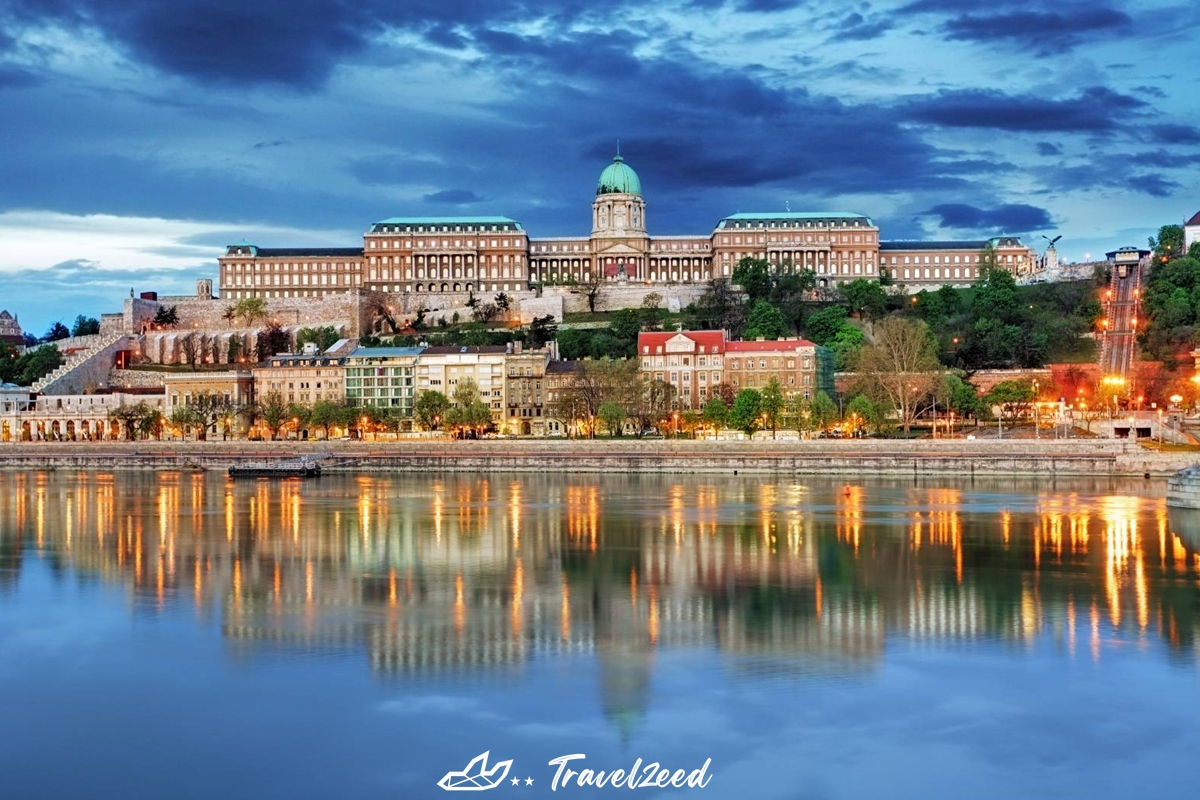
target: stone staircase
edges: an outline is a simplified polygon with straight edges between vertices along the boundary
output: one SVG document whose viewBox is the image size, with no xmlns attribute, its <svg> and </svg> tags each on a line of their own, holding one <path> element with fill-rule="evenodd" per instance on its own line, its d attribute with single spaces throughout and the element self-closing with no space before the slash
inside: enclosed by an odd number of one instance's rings
<svg viewBox="0 0 1200 800">
<path fill-rule="evenodd" d="M 105 381 L 113 363 L 115 353 L 122 348 L 129 336 L 122 332 L 99 338 L 85 351 L 72 354 L 64 363 L 34 383 L 30 391 L 40 394 L 82 394 L 89 384 L 95 385 Z"/>
</svg>

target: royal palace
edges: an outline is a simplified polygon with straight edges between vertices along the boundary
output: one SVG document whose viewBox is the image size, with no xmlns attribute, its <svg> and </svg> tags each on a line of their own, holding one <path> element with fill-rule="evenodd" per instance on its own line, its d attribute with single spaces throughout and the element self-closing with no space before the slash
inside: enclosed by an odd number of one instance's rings
<svg viewBox="0 0 1200 800">
<path fill-rule="evenodd" d="M 361 248 L 263 248 L 248 244 L 230 245 L 219 261 L 220 295 L 227 299 L 316 297 L 359 289 L 404 295 L 433 295 L 537 291 L 539 287 L 612 282 L 647 285 L 702 284 L 714 278 L 730 277 L 737 262 L 747 256 L 766 259 L 785 269 L 812 269 L 822 289 L 859 278 L 876 279 L 886 273 L 898 284 L 918 287 L 969 284 L 979 277 L 980 253 L 990 242 L 1001 264 L 1016 274 L 1028 273 L 1036 264 L 1036 253 L 1013 236 L 974 241 L 880 241 L 880 230 L 867 215 L 844 212 L 789 212 L 738 213 L 721 219 L 710 234 L 685 236 L 650 236 L 639 175 L 618 154 L 600 175 L 591 212 L 591 234 L 577 237 L 531 238 L 519 222 L 500 216 L 458 217 L 394 217 L 374 223 L 364 235 Z"/>
</svg>

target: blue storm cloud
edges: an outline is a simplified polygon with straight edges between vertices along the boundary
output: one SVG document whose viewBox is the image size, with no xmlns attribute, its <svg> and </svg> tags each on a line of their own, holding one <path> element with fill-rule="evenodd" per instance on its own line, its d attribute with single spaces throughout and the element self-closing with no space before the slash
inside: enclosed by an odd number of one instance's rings
<svg viewBox="0 0 1200 800">
<path fill-rule="evenodd" d="M 521 220 L 535 236 L 585 233 L 595 178 L 621 141 L 621 151 L 642 176 L 654 233 L 702 233 L 734 211 L 808 207 L 858 210 L 895 227 L 884 236 L 940 235 L 969 230 L 1037 230 L 1057 224 L 1065 253 L 1111 247 L 1103 226 L 1155 228 L 1200 206 L 1195 164 L 1200 152 L 1200 87 L 1183 65 L 1195 50 L 1196 15 L 1135 2 L 1037 4 L 1028 0 L 921 0 L 897 6 L 828 0 L 675 0 L 653 5 L 618 0 L 601 8 L 581 0 L 298 0 L 285 6 L 263 0 L 6 0 L 0 11 L 0 210 L 125 215 L 350 232 L 347 245 L 374 220 L 402 213 L 498 212 Z M 1170 37 L 1144 23 L 1156 13 L 1175 21 Z"/>
</svg>

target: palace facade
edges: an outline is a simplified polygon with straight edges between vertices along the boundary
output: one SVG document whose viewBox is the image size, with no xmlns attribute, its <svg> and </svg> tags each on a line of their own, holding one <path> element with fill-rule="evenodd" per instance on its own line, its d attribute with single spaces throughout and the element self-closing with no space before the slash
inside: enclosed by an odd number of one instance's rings
<svg viewBox="0 0 1200 800">
<path fill-rule="evenodd" d="M 531 238 L 519 222 L 502 216 L 393 217 L 373 224 L 364 235 L 362 248 L 262 248 L 248 244 L 230 245 L 219 261 L 221 296 L 227 299 L 317 297 L 358 288 L 398 295 L 521 292 L 543 286 L 621 282 L 640 284 L 696 284 L 729 276 L 742 257 L 764 258 L 783 269 L 811 269 L 824 289 L 859 278 L 878 279 L 883 269 L 898 283 L 912 288 L 971 283 L 979 277 L 980 253 L 989 243 L 996 249 L 999 261 L 1016 274 L 1032 271 L 1037 254 L 1014 237 L 952 242 L 881 242 L 879 229 L 868 216 L 849 212 L 769 212 L 733 214 L 719 221 L 711 234 L 688 236 L 652 236 L 648 233 L 646 207 L 638 174 L 618 154 L 600 175 L 592 208 L 590 234 L 576 237 Z"/>
</svg>

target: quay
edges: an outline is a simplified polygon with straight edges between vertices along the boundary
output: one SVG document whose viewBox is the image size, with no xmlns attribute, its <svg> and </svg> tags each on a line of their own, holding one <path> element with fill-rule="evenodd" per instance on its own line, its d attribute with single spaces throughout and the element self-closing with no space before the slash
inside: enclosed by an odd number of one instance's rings
<svg viewBox="0 0 1200 800">
<path fill-rule="evenodd" d="M 626 439 L 622 440 L 491 440 L 479 441 L 418 440 L 350 442 L 256 442 L 6 443 L 0 446 L 0 469 L 38 470 L 71 469 L 90 471 L 137 470 L 208 470 L 226 472 L 231 466 L 294 463 L 303 458 L 321 462 L 323 472 L 518 473 L 522 472 L 819 475 L 870 476 L 874 475 L 1039 476 L 1063 475 L 1129 477 L 1164 479 L 1200 462 L 1200 453 L 1155 451 L 1123 440 L 1005 441 L 973 440 L 848 440 L 724 442 Z"/>
</svg>

